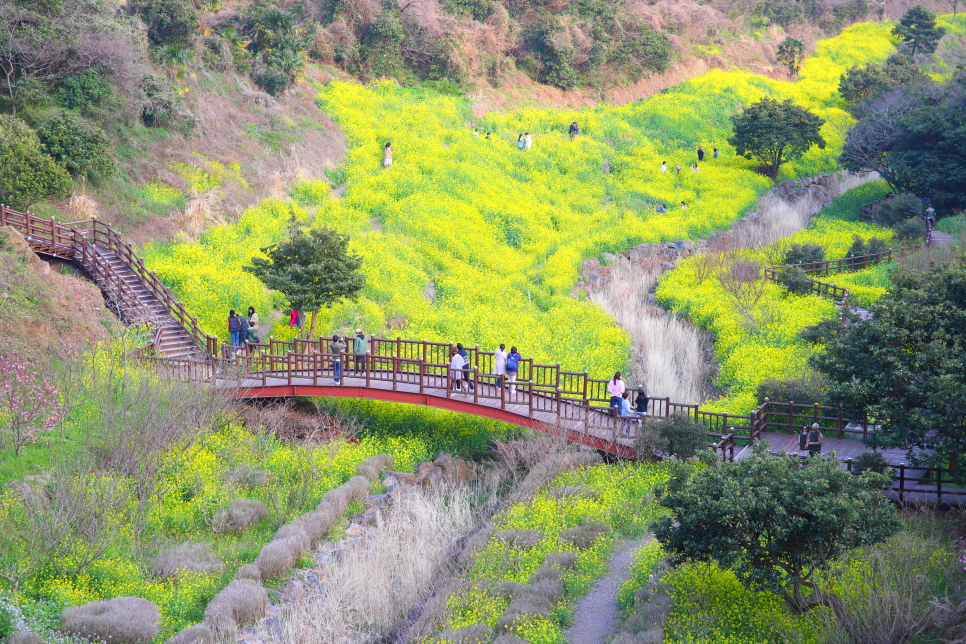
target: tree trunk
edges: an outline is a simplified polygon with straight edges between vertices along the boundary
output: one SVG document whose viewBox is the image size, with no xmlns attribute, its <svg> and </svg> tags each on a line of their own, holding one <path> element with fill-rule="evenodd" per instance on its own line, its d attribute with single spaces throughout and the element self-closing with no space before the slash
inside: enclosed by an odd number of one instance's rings
<svg viewBox="0 0 966 644">
<path fill-rule="evenodd" d="M 311 340 L 315 338 L 315 334 L 316 320 L 318 311 L 314 310 L 311 313 L 311 320 L 309 332 L 308 336 Z"/>
<path fill-rule="evenodd" d="M 846 632 L 853 644 L 860 644 L 864 641 L 858 631 L 854 621 L 841 598 L 834 594 L 817 590 L 809 595 L 800 599 L 797 606 L 793 606 L 793 611 L 800 615 L 818 607 L 828 607 L 833 611 L 839 624 Z"/>
</svg>

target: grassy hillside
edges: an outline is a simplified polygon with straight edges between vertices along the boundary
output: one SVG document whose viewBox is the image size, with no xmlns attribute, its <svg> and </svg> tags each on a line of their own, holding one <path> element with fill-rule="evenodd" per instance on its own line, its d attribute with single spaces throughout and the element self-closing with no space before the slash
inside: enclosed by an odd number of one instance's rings
<svg viewBox="0 0 966 644">
<path fill-rule="evenodd" d="M 363 255 L 368 284 L 359 302 L 339 305 L 323 313 L 322 330 L 365 327 L 369 332 L 495 346 L 501 342 L 517 345 L 523 354 L 600 376 L 623 367 L 628 351 L 628 337 L 597 307 L 570 296 L 582 259 L 641 243 L 702 237 L 735 222 L 771 184 L 725 142 L 730 132 L 729 115 L 764 95 L 790 99 L 815 111 L 828 121 L 822 132 L 830 145 L 784 167 L 781 179 L 832 171 L 848 115 L 838 106 L 837 77 L 851 64 L 883 59 L 895 49 L 887 25 L 860 24 L 817 46 L 817 55 L 806 62 L 797 82 L 781 82 L 743 72 L 712 72 L 636 104 L 573 111 L 528 109 L 484 117 L 479 129 L 495 133 L 491 141 L 473 135 L 466 100 L 384 82 L 368 87 L 335 81 L 322 89 L 318 101 L 344 131 L 350 146 L 344 171 L 348 187 L 341 198 L 326 194 L 325 184 L 308 182 L 293 193 L 302 204 L 274 199 L 248 211 L 234 224 L 212 228 L 196 243 L 156 244 L 144 248 L 148 264 L 175 289 L 209 332 L 223 334 L 226 311 L 252 305 L 263 312 L 279 305 L 242 266 L 263 246 L 279 240 L 290 216 L 351 234 L 354 248 Z M 396 161 L 388 171 L 380 168 L 382 145 L 392 140 Z M 710 153 L 697 174 L 688 170 L 700 143 Z M 531 132 L 535 147 L 526 153 L 516 150 L 517 133 Z M 571 143 L 565 130 L 574 119 L 581 124 L 581 135 Z M 654 212 L 660 202 L 672 206 L 665 215 Z M 709 158 L 712 147 L 720 148 L 720 159 Z M 658 172 L 665 159 L 672 172 Z M 276 338 L 290 331 L 275 327 Z"/>
</svg>

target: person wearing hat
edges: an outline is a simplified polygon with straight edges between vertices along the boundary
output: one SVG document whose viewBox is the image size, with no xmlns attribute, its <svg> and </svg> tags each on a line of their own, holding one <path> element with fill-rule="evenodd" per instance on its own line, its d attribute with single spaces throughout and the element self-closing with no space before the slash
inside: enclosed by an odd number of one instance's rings
<svg viewBox="0 0 966 644">
<path fill-rule="evenodd" d="M 809 457 L 822 453 L 822 445 L 824 437 L 819 428 L 820 428 L 819 424 L 815 421 L 812 425 L 808 434 L 806 446 L 809 452 Z"/>
<path fill-rule="evenodd" d="M 333 362 L 333 368 L 334 380 L 336 384 L 340 384 L 341 378 L 342 355 L 346 349 L 346 343 L 338 334 L 334 334 L 330 346 L 330 353 L 334 355 Z"/>
<path fill-rule="evenodd" d="M 355 329 L 356 336 L 353 340 L 353 352 L 355 355 L 355 373 L 366 372 L 366 356 L 370 353 L 369 344 L 369 340 L 364 334 L 360 328 Z"/>
</svg>

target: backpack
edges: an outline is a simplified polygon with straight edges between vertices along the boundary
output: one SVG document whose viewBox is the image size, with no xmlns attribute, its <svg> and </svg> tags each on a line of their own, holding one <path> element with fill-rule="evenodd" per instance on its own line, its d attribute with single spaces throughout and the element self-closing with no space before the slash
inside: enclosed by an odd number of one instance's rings
<svg viewBox="0 0 966 644">
<path fill-rule="evenodd" d="M 519 358 L 517 354 L 510 354 L 506 360 L 505 367 L 507 371 L 517 371 L 518 367 L 518 360 Z"/>
</svg>

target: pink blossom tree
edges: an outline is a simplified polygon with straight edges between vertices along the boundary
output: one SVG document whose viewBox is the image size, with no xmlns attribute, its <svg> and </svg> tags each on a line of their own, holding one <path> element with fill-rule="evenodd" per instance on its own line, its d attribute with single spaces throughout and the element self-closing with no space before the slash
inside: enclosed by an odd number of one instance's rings
<svg viewBox="0 0 966 644">
<path fill-rule="evenodd" d="M 0 428 L 3 434 L 2 443 L 11 444 L 18 457 L 24 446 L 37 440 L 40 435 L 52 430 L 64 419 L 66 408 L 61 399 L 60 393 L 48 376 L 39 373 L 30 368 L 25 357 L 18 354 L 0 355 Z"/>
</svg>

